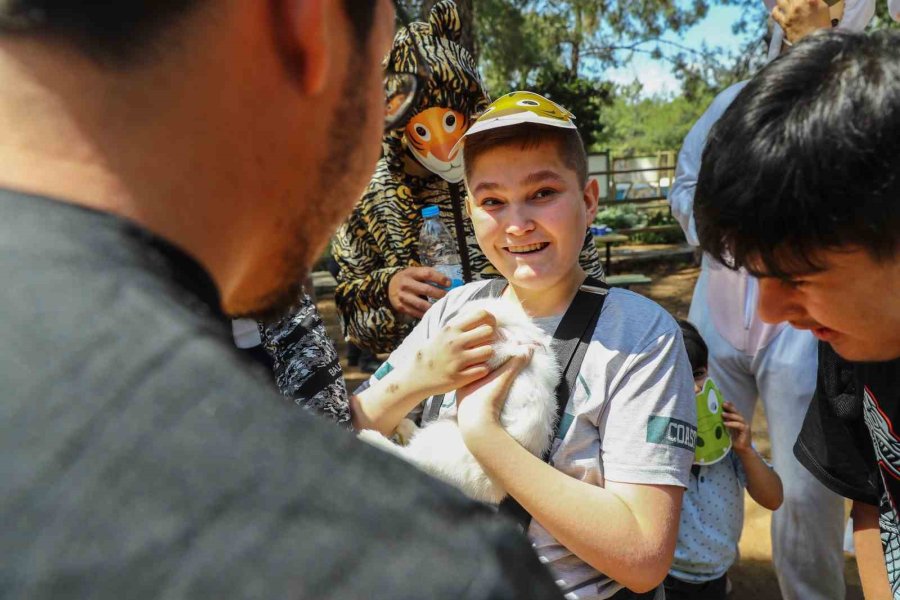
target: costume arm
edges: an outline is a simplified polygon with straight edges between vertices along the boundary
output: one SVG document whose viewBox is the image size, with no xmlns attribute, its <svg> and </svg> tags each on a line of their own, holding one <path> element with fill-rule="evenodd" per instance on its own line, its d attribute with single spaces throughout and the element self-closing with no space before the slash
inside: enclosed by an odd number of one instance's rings
<svg viewBox="0 0 900 600">
<path fill-rule="evenodd" d="M 339 267 L 338 285 L 335 291 L 335 302 L 341 314 L 345 336 L 354 343 L 375 352 L 389 352 L 398 346 L 411 329 L 411 325 L 401 320 L 391 307 L 388 297 L 388 286 L 391 278 L 409 264 L 389 264 L 394 257 L 382 253 L 364 218 L 359 205 L 338 231 L 332 246 L 332 253 Z"/>
<path fill-rule="evenodd" d="M 852 511 L 855 550 L 861 583 L 866 600 L 891 600 L 892 596 L 889 584 L 880 534 L 879 517 L 879 507 L 860 502 L 854 500 Z"/>
<path fill-rule="evenodd" d="M 603 265 L 594 241 L 593 235 L 589 229 L 586 233 L 583 247 L 580 254 L 579 261 L 582 267 L 588 275 L 600 280 L 605 280 L 605 274 L 603 269 Z"/>
</svg>

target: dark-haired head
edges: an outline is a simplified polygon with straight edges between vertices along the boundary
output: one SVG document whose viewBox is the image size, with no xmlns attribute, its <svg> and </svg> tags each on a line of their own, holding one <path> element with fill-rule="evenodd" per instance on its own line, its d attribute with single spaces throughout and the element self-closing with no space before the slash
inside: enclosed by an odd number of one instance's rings
<svg viewBox="0 0 900 600">
<path fill-rule="evenodd" d="M 0 34 L 37 35 L 52 37 L 71 44 L 90 57 L 107 65 L 127 65 L 146 58 L 164 30 L 193 9 L 212 4 L 214 0 L 120 0 L 101 2 L 86 0 L 5 0 L 0 3 Z M 365 48 L 373 22 L 376 4 L 373 0 L 342 0 L 360 48 Z"/>
<path fill-rule="evenodd" d="M 869 35 L 832 31 L 810 35 L 784 56 L 769 64 L 747 84 L 710 133 L 703 155 L 694 205 L 698 234 L 702 248 L 730 267 L 745 267 L 753 273 L 784 277 L 823 269 L 819 252 L 849 248 L 863 249 L 878 261 L 895 257 L 900 247 L 900 33 L 879 32 Z"/>
<path fill-rule="evenodd" d="M 697 329 L 693 324 L 686 320 L 680 319 L 677 321 L 680 326 L 684 343 L 692 370 L 696 374 L 698 371 L 706 369 L 708 364 L 708 347 Z"/>
</svg>

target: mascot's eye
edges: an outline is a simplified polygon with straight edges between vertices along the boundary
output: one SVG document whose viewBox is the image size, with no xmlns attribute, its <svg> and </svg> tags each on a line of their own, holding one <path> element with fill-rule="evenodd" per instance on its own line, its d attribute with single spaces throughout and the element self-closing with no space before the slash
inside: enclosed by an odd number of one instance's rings
<svg viewBox="0 0 900 600">
<path fill-rule="evenodd" d="M 447 113 L 444 117 L 443 122 L 443 126 L 446 132 L 451 133 L 456 129 L 457 121 L 456 116 L 452 113 Z"/>
<path fill-rule="evenodd" d="M 426 142 L 430 140 L 431 134 L 427 127 L 421 124 L 417 124 L 414 128 L 415 133 Z"/>
<path fill-rule="evenodd" d="M 535 107 L 539 106 L 539 103 L 533 100 L 525 99 L 527 100 L 521 100 L 516 103 L 521 106 Z"/>
<path fill-rule="evenodd" d="M 711 394 L 708 399 L 708 406 L 709 410 L 712 414 L 716 414 L 719 410 L 719 405 L 717 399 Z"/>
</svg>

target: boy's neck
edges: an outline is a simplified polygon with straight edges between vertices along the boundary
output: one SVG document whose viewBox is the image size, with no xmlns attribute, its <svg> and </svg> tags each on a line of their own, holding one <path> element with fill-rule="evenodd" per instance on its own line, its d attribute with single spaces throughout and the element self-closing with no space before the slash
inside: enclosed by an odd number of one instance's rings
<svg viewBox="0 0 900 600">
<path fill-rule="evenodd" d="M 517 286 L 511 281 L 503 295 L 517 301 L 529 317 L 536 318 L 560 315 L 564 313 L 568 308 L 586 277 L 585 271 L 579 266 L 551 288 L 537 289 L 530 289 Z"/>
</svg>

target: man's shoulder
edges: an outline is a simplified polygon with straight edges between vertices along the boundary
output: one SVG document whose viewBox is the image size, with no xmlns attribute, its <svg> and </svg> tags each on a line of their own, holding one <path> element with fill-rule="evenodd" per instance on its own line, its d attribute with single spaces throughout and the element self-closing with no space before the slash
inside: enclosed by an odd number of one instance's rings
<svg viewBox="0 0 900 600">
<path fill-rule="evenodd" d="M 51 597 L 65 581 L 67 595 L 95 598 L 214 597 L 556 598 L 559 594 L 523 539 L 478 505 L 399 460 L 361 444 L 353 436 L 287 401 L 233 346 L 222 323 L 179 286 L 146 272 L 143 262 L 101 264 L 93 251 L 68 260 L 58 242 L 32 246 L 28 266 L 0 258 L 5 285 L 0 291 L 5 344 L 0 345 L 0 389 L 4 389 L 4 419 L 0 420 L 0 466 L 4 484 L 0 497 L 4 522 L 13 523 L 0 539 L 0 550 L 16 596 Z"/>
</svg>

